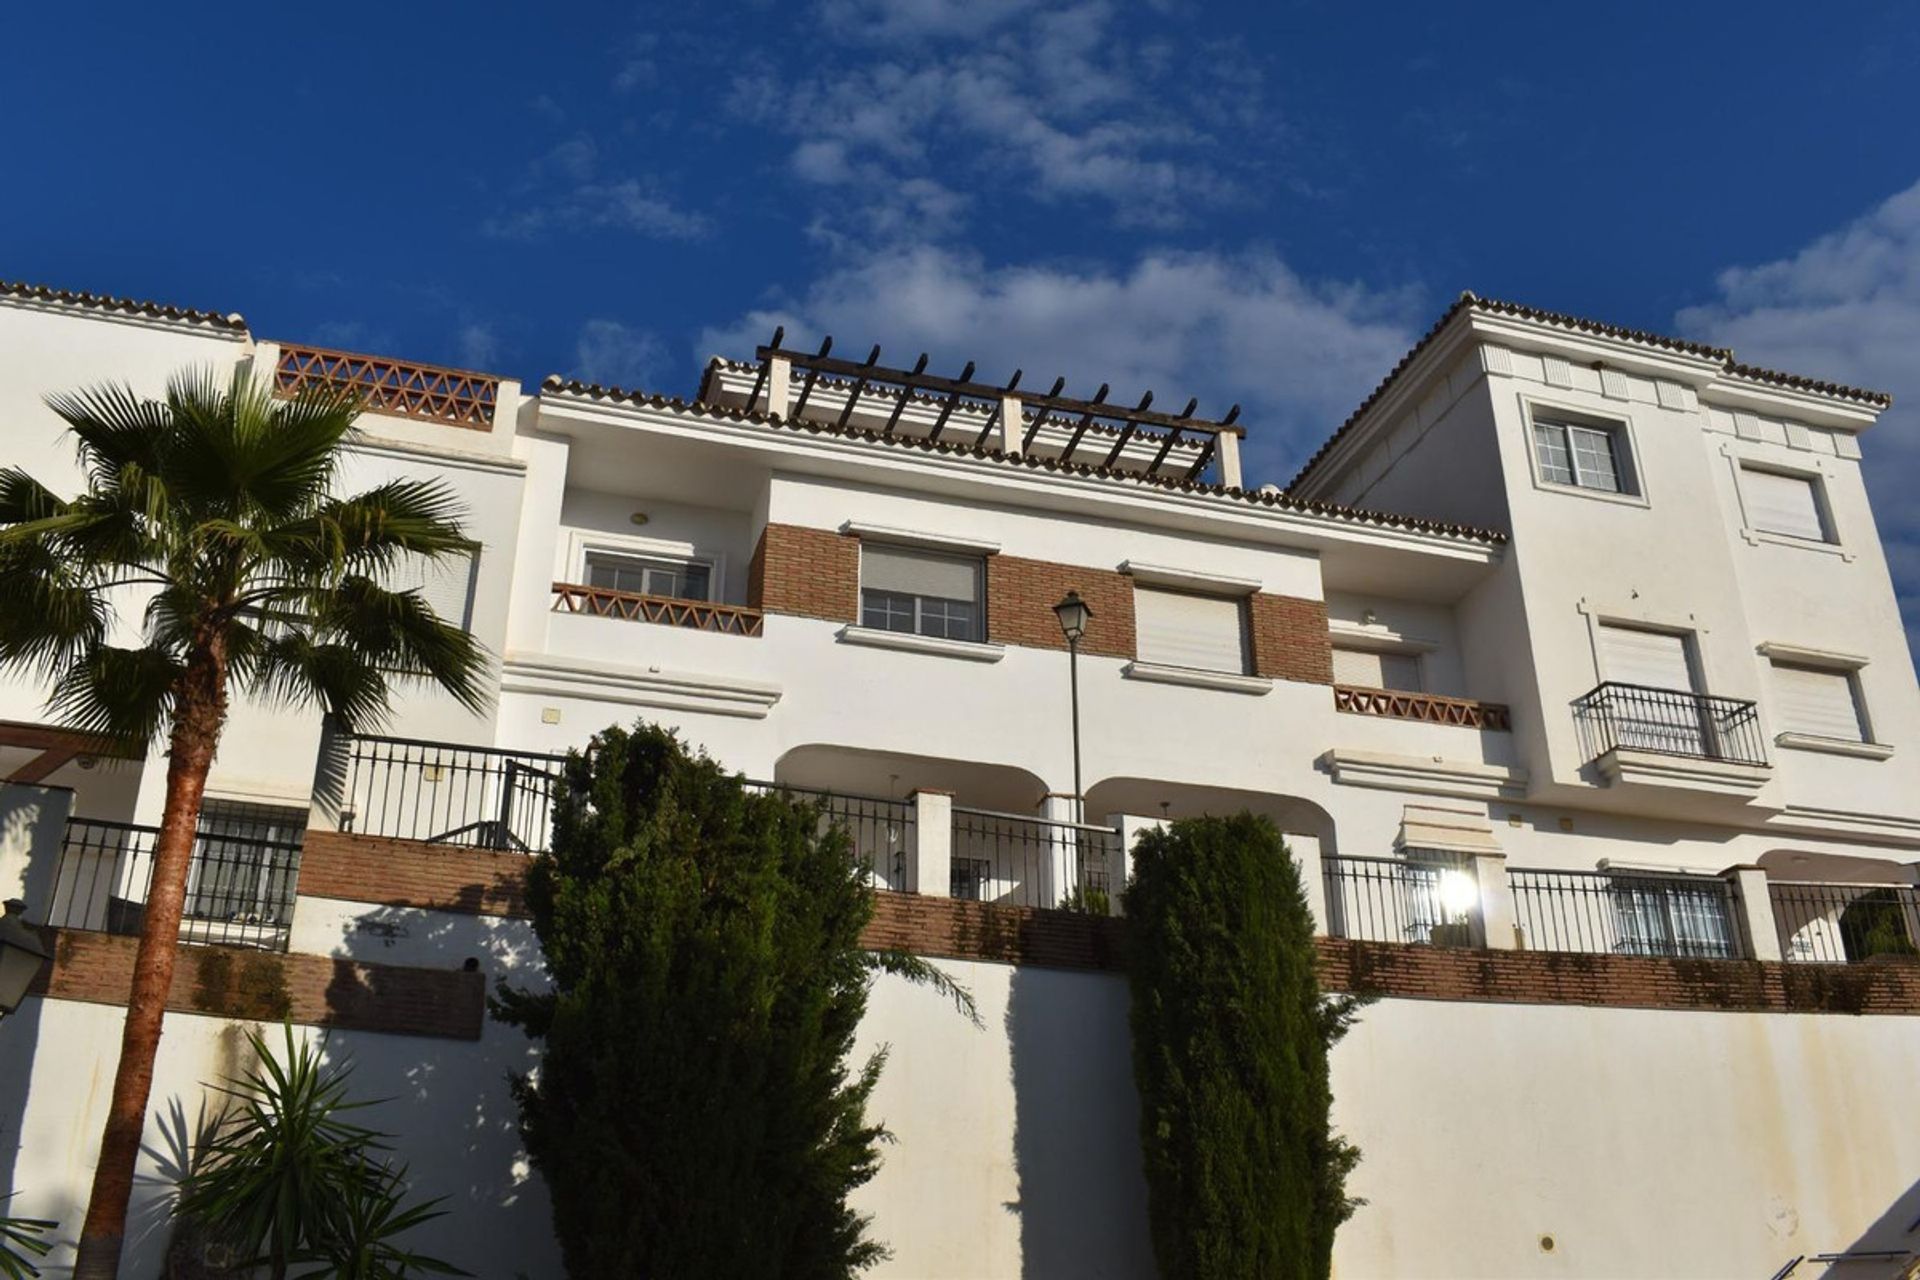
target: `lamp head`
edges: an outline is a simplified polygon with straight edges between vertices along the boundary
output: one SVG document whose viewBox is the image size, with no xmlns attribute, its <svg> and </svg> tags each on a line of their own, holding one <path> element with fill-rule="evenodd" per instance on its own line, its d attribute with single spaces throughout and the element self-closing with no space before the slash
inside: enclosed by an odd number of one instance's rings
<svg viewBox="0 0 1920 1280">
<path fill-rule="evenodd" d="M 1092 610 L 1081 598 L 1077 591 L 1069 590 L 1064 598 L 1053 607 L 1063 634 L 1069 642 L 1077 642 L 1084 634 L 1088 623 L 1092 616 Z"/>
</svg>

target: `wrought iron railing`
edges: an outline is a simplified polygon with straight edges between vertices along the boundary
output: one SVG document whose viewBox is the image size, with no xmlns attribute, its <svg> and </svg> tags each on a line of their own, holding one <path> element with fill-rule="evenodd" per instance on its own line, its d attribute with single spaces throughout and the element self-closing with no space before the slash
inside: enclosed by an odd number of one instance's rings
<svg viewBox="0 0 1920 1280">
<path fill-rule="evenodd" d="M 1763 766 L 1768 763 L 1755 702 L 1617 682 L 1605 682 L 1575 701 L 1574 712 L 1585 759 L 1594 760 L 1618 748 L 1682 757 Z"/>
<path fill-rule="evenodd" d="M 306 346 L 282 345 L 275 377 L 276 390 L 291 394 L 307 386 L 318 385 L 359 392 L 368 410 L 439 421 L 485 430 L 492 424 L 498 391 L 498 379 L 486 374 Z"/>
<path fill-rule="evenodd" d="M 1366 941 L 1461 946 L 1470 946 L 1476 941 L 1479 891 L 1476 880 L 1465 859 L 1441 856 L 1394 858 L 1327 856 L 1322 860 L 1330 935 Z"/>
<path fill-rule="evenodd" d="M 1790 962 L 1825 963 L 1859 963 L 1875 959 L 1920 958 L 1920 888 L 1910 885 L 1770 881 L 1768 886 L 1774 920 L 1784 959 Z"/>
<path fill-rule="evenodd" d="M 1711 876 L 1619 871 L 1597 872 L 1509 868 L 1508 874 L 1520 944 L 1529 950 L 1602 954 L 1730 959 L 1740 957 L 1744 951 L 1737 926 L 1733 885 L 1728 880 Z"/>
<path fill-rule="evenodd" d="M 301 843 L 264 837 L 228 821 L 218 830 L 202 830 L 193 850 L 180 936 L 181 942 L 286 950 L 296 892 Z M 144 922 L 158 827 L 76 818 L 67 825 L 47 917 L 51 926 L 137 936 Z"/>
<path fill-rule="evenodd" d="M 356 735 L 348 740 L 347 769 L 341 817 L 341 829 L 358 834 L 535 854 L 549 848 L 553 803 L 566 757 L 560 754 L 521 752 L 401 738 Z"/>
<path fill-rule="evenodd" d="M 906 886 L 906 861 L 914 854 L 917 830 L 917 808 L 912 802 L 834 792 L 779 783 L 748 781 L 746 786 L 755 791 L 784 794 L 817 805 L 823 827 L 836 826 L 847 834 L 855 864 L 867 870 L 872 886 L 878 889 L 904 890 Z"/>
<path fill-rule="evenodd" d="M 950 890 L 953 897 L 1021 906 L 1078 910 L 1098 915 L 1112 915 L 1112 868 L 1122 849 L 1122 833 L 1116 828 L 1048 820 L 954 805 L 953 809 Z"/>
<path fill-rule="evenodd" d="M 1502 731 L 1510 730 L 1510 712 L 1504 705 L 1423 693 L 1344 685 L 1334 685 L 1335 710 L 1351 713 Z"/>
<path fill-rule="evenodd" d="M 591 615 L 754 637 L 762 634 L 764 619 L 761 611 L 747 607 L 641 594 L 596 587 L 557 582 L 553 584 L 553 612 Z"/>
</svg>

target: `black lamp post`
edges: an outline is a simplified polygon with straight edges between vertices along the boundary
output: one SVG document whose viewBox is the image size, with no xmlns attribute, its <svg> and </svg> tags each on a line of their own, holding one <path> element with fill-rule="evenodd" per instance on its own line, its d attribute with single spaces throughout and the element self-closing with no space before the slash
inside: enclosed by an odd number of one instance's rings
<svg viewBox="0 0 1920 1280">
<path fill-rule="evenodd" d="M 0 915 L 0 1018 L 13 1013 L 18 1007 L 49 955 L 39 936 L 24 923 L 26 904 L 17 898 L 5 902 L 4 915 Z"/>
<path fill-rule="evenodd" d="M 1080 731 L 1077 684 L 1077 647 L 1093 614 L 1090 608 L 1075 591 L 1069 590 L 1065 597 L 1053 608 L 1069 647 L 1075 810 L 1075 822 L 1084 823 L 1084 797 L 1082 789 Z"/>
</svg>

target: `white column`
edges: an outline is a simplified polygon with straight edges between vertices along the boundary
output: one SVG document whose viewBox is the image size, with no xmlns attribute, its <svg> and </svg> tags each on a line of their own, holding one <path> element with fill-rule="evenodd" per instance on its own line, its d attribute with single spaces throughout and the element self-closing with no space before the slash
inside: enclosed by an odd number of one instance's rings
<svg viewBox="0 0 1920 1280">
<path fill-rule="evenodd" d="M 7 783 L 0 785 L 0 901 L 19 897 L 28 904 L 27 919 L 35 923 L 47 923 L 56 884 L 56 875 L 66 824 L 73 805 L 74 792 L 65 788 Z"/>
<path fill-rule="evenodd" d="M 1117 829 L 1121 832 L 1120 845 L 1109 869 L 1111 914 L 1117 916 L 1122 915 L 1122 895 L 1126 885 L 1130 882 L 1136 842 L 1146 832 L 1164 830 L 1169 824 L 1162 819 L 1126 814 L 1114 814 L 1107 817 L 1106 824 Z"/>
<path fill-rule="evenodd" d="M 784 357 L 773 357 L 769 359 L 766 392 L 768 414 L 782 418 L 787 416 L 790 400 L 791 374 L 791 361 Z M 754 405 L 747 405 L 750 412 Z"/>
<path fill-rule="evenodd" d="M 948 791 L 921 789 L 912 794 L 916 813 L 914 850 L 906 862 L 904 891 L 929 896 L 950 897 L 950 874 L 952 854 L 953 817 L 952 812 L 953 794 Z"/>
<path fill-rule="evenodd" d="M 1478 914 L 1479 945 L 1489 949 L 1504 950 L 1516 949 L 1515 916 L 1511 884 L 1507 874 L 1504 854 L 1478 853 L 1470 857 L 1471 869 L 1478 888 L 1480 907 Z"/>
<path fill-rule="evenodd" d="M 1218 461 L 1222 484 L 1230 488 L 1243 485 L 1239 436 L 1231 431 L 1223 431 L 1216 436 Z"/>
<path fill-rule="evenodd" d="M 1034 906 L 1059 907 L 1078 885 L 1075 870 L 1078 852 L 1077 833 L 1072 825 L 1043 827 L 1045 843 L 1042 855 L 1034 860 L 1039 872 L 1039 883 L 1034 885 L 1028 899 Z M 1050 793 L 1042 799 L 1037 816 L 1049 823 L 1072 824 L 1076 821 L 1076 805 L 1073 795 Z"/>
<path fill-rule="evenodd" d="M 992 442 L 1003 452 L 1009 455 L 1018 455 L 1021 451 L 1024 430 L 1022 404 L 1018 397 L 1002 396 L 997 433 L 999 439 Z"/>
<path fill-rule="evenodd" d="M 1319 836 L 1297 833 L 1284 833 L 1285 846 L 1297 864 L 1317 934 L 1325 935 L 1330 933 L 1330 920 L 1326 895 L 1326 884 Z"/>
<path fill-rule="evenodd" d="M 1755 960 L 1780 961 L 1783 957 L 1765 869 L 1756 865 L 1741 864 L 1727 869 L 1723 874 L 1733 881 L 1736 897 L 1736 909 L 1749 956 Z"/>
</svg>

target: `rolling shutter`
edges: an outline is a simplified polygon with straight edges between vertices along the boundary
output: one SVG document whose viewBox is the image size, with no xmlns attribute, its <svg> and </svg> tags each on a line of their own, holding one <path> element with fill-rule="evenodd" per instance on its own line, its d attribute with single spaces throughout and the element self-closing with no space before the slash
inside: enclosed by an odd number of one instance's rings
<svg viewBox="0 0 1920 1280">
<path fill-rule="evenodd" d="M 1142 662 L 1204 670 L 1244 674 L 1247 669 L 1243 602 L 1239 599 L 1138 587 L 1134 590 L 1138 654 Z"/>
<path fill-rule="evenodd" d="M 470 629 L 472 600 L 475 584 L 478 548 L 459 552 L 450 552 L 433 558 L 411 553 L 402 556 L 386 576 L 385 587 L 391 591 L 419 590 L 424 601 L 440 620 L 463 630 Z"/>
<path fill-rule="evenodd" d="M 1743 493 L 1751 526 L 1758 530 L 1819 541 L 1828 539 L 1815 479 L 1744 467 L 1741 476 Z"/>
<path fill-rule="evenodd" d="M 1419 658 L 1415 655 L 1335 647 L 1332 652 L 1334 682 L 1341 685 L 1411 692 L 1423 691 Z"/>
<path fill-rule="evenodd" d="M 1832 739 L 1864 741 L 1865 735 L 1851 677 L 1846 671 L 1776 663 L 1773 667 L 1773 680 L 1780 727 L 1785 731 Z"/>
<path fill-rule="evenodd" d="M 1602 673 L 1605 680 L 1675 691 L 1695 691 L 1686 637 L 1678 634 L 1602 624 L 1600 631 Z"/>
<path fill-rule="evenodd" d="M 865 589 L 946 600 L 978 603 L 981 561 L 977 558 L 923 552 L 875 544 L 864 544 L 861 550 L 861 586 Z"/>
</svg>

